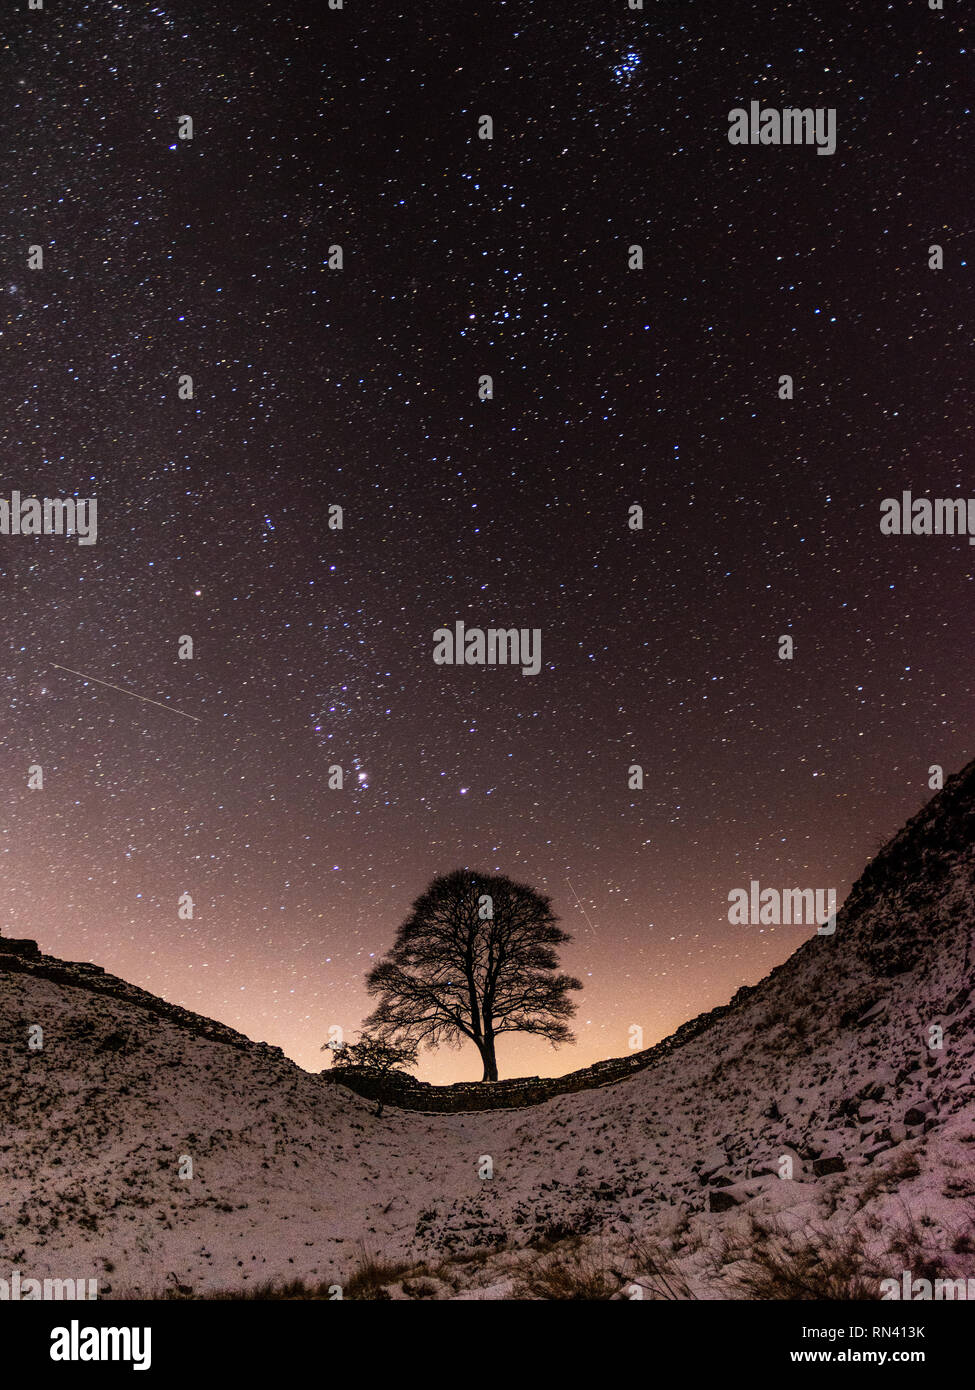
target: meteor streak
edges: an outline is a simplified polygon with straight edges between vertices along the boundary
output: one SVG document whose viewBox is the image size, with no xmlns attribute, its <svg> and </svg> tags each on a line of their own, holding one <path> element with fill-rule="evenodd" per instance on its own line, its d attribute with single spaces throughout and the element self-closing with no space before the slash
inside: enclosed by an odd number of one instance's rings
<svg viewBox="0 0 975 1390">
<path fill-rule="evenodd" d="M 203 722 L 200 718 L 185 713 L 163 703 L 140 694 L 80 672 L 60 665 L 56 663 L 51 663 L 58 669 L 68 671 L 90 681 L 101 684 L 107 687 L 124 693 L 132 697 L 158 706 L 195 722 Z"/>
</svg>

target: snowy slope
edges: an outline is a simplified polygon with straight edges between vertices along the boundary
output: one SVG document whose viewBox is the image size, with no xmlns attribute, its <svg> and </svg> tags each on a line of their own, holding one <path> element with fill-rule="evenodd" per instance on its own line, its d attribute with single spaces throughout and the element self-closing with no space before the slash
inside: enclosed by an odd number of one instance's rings
<svg viewBox="0 0 975 1390">
<path fill-rule="evenodd" d="M 23 960 L 0 956 L 0 1277 L 15 1267 L 36 1277 L 100 1277 L 103 1293 L 156 1295 L 178 1285 L 199 1292 L 294 1280 L 345 1283 L 363 1254 L 432 1269 L 426 1296 L 506 1297 L 539 1247 L 571 1232 L 590 1232 L 589 1253 L 628 1278 L 642 1273 L 631 1239 L 659 1242 L 698 1297 L 728 1296 L 734 1285 L 733 1241 L 754 1216 L 783 1230 L 851 1232 L 894 1277 L 926 1251 L 944 1269 L 973 1276 L 975 1172 L 975 1004 L 969 995 L 975 910 L 975 762 L 953 780 L 869 865 L 840 912 L 834 936 L 815 936 L 704 1033 L 625 1082 L 525 1109 L 454 1115 L 385 1111 L 300 1069 L 278 1053 L 117 982 L 100 980 L 82 968 Z M 914 1227 L 909 1253 L 891 1253 L 891 1233 Z M 43 1050 L 28 1048 L 29 1029 L 43 1027 Z M 493 1160 L 494 1178 L 477 1177 L 485 1154 Z M 179 1177 L 182 1156 L 192 1158 L 193 1177 Z M 780 1177 L 783 1157 L 792 1160 L 792 1178 Z"/>
</svg>

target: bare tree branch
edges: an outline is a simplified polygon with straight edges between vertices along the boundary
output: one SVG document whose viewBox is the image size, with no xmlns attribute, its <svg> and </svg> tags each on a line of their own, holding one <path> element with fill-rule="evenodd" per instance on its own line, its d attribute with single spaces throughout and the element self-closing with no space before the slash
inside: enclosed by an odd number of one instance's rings
<svg viewBox="0 0 975 1390">
<path fill-rule="evenodd" d="M 495 1040 L 501 1033 L 522 1032 L 544 1037 L 555 1046 L 575 1040 L 565 1022 L 577 1008 L 567 992 L 583 988 L 579 979 L 558 973 L 558 948 L 572 939 L 558 925 L 548 897 L 506 877 L 464 869 L 436 878 L 412 906 L 391 950 L 367 975 L 367 990 L 380 1001 L 363 1026 L 383 1039 L 433 1047 L 443 1042 L 458 1047 L 465 1037 L 477 1045 L 484 1067 L 484 1080 L 497 1080 Z"/>
</svg>

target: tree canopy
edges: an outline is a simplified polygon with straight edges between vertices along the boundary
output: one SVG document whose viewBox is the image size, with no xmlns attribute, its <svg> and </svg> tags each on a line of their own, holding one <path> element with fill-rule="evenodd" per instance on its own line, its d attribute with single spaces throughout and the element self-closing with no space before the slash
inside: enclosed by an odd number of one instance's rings
<svg viewBox="0 0 975 1390">
<path fill-rule="evenodd" d="M 363 1026 L 381 1038 L 431 1047 L 443 1042 L 456 1046 L 469 1038 L 481 1054 L 484 1081 L 498 1080 L 495 1040 L 502 1034 L 518 1032 L 539 1035 L 556 1047 L 574 1040 L 566 1022 L 576 1011 L 568 991 L 582 989 L 581 981 L 558 971 L 557 949 L 572 938 L 560 928 L 548 897 L 507 877 L 461 869 L 435 879 L 413 905 L 390 951 L 367 975 L 367 990 L 380 1001 Z"/>
</svg>

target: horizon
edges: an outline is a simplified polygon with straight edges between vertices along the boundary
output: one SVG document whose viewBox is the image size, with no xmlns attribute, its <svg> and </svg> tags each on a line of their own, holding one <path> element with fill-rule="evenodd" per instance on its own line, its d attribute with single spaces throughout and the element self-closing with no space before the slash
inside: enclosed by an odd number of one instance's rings
<svg viewBox="0 0 975 1390">
<path fill-rule="evenodd" d="M 670 1020 L 659 1033 L 644 1029 L 639 1048 L 630 1046 L 632 1023 L 621 1031 L 618 1050 L 586 1051 L 578 1035 L 579 1019 L 585 1015 L 585 989 L 577 997 L 578 1015 L 569 1022 L 577 1041 L 554 1049 L 543 1041 L 507 1034 L 498 1040 L 499 1081 L 533 1076 L 558 1077 L 589 1067 L 596 1062 L 652 1048 L 670 1037 L 685 1023 L 730 1002 L 738 988 L 760 984 L 774 968 L 786 962 L 804 942 L 817 933 L 797 927 L 802 933 L 780 956 L 777 950 L 758 976 L 740 980 L 725 997 L 708 998 L 690 1013 L 662 1015 Z M 167 1001 L 235 1029 L 253 1042 L 281 1047 L 286 1057 L 310 1075 L 332 1069 L 321 1046 L 316 1059 L 313 1045 L 292 1051 L 276 1037 L 260 1035 L 243 1025 L 250 1016 L 246 1010 L 211 1013 L 188 997 L 176 997 L 152 986 L 150 973 L 140 979 L 138 968 L 132 975 L 110 966 L 106 960 L 90 957 L 90 963 L 103 966 L 106 971 Z M 420 1049 L 418 1064 L 408 1070 L 415 1078 L 436 1085 L 479 1081 L 480 1060 L 474 1047 L 466 1038 L 457 1050 L 443 1044 L 437 1049 Z M 903 826 L 939 793 L 933 790 L 914 811 L 909 811 L 884 840 L 885 846 Z M 536 1059 L 531 1070 L 518 1070 L 506 1065 L 507 1058 L 523 1054 Z M 853 883 L 877 851 L 867 854 L 860 868 L 838 896 L 838 907 L 841 911 Z M 560 965 L 573 974 L 572 949 L 578 945 L 575 934 L 571 943 L 562 949 Z M 69 960 L 53 949 L 47 949 L 37 936 L 27 932 L 27 939 L 37 940 L 43 954 Z M 358 1031 L 358 1024 L 345 1029 L 345 1041 L 350 1041 Z M 945 773 L 945 782 L 969 764 L 964 764 Z M 600 1044 L 594 1037 L 590 1045 L 593 1050 Z M 364 1008 L 371 1009 L 375 1001 L 368 1001 Z M 3 931 L 0 936 L 12 936 L 11 932 Z"/>
</svg>

